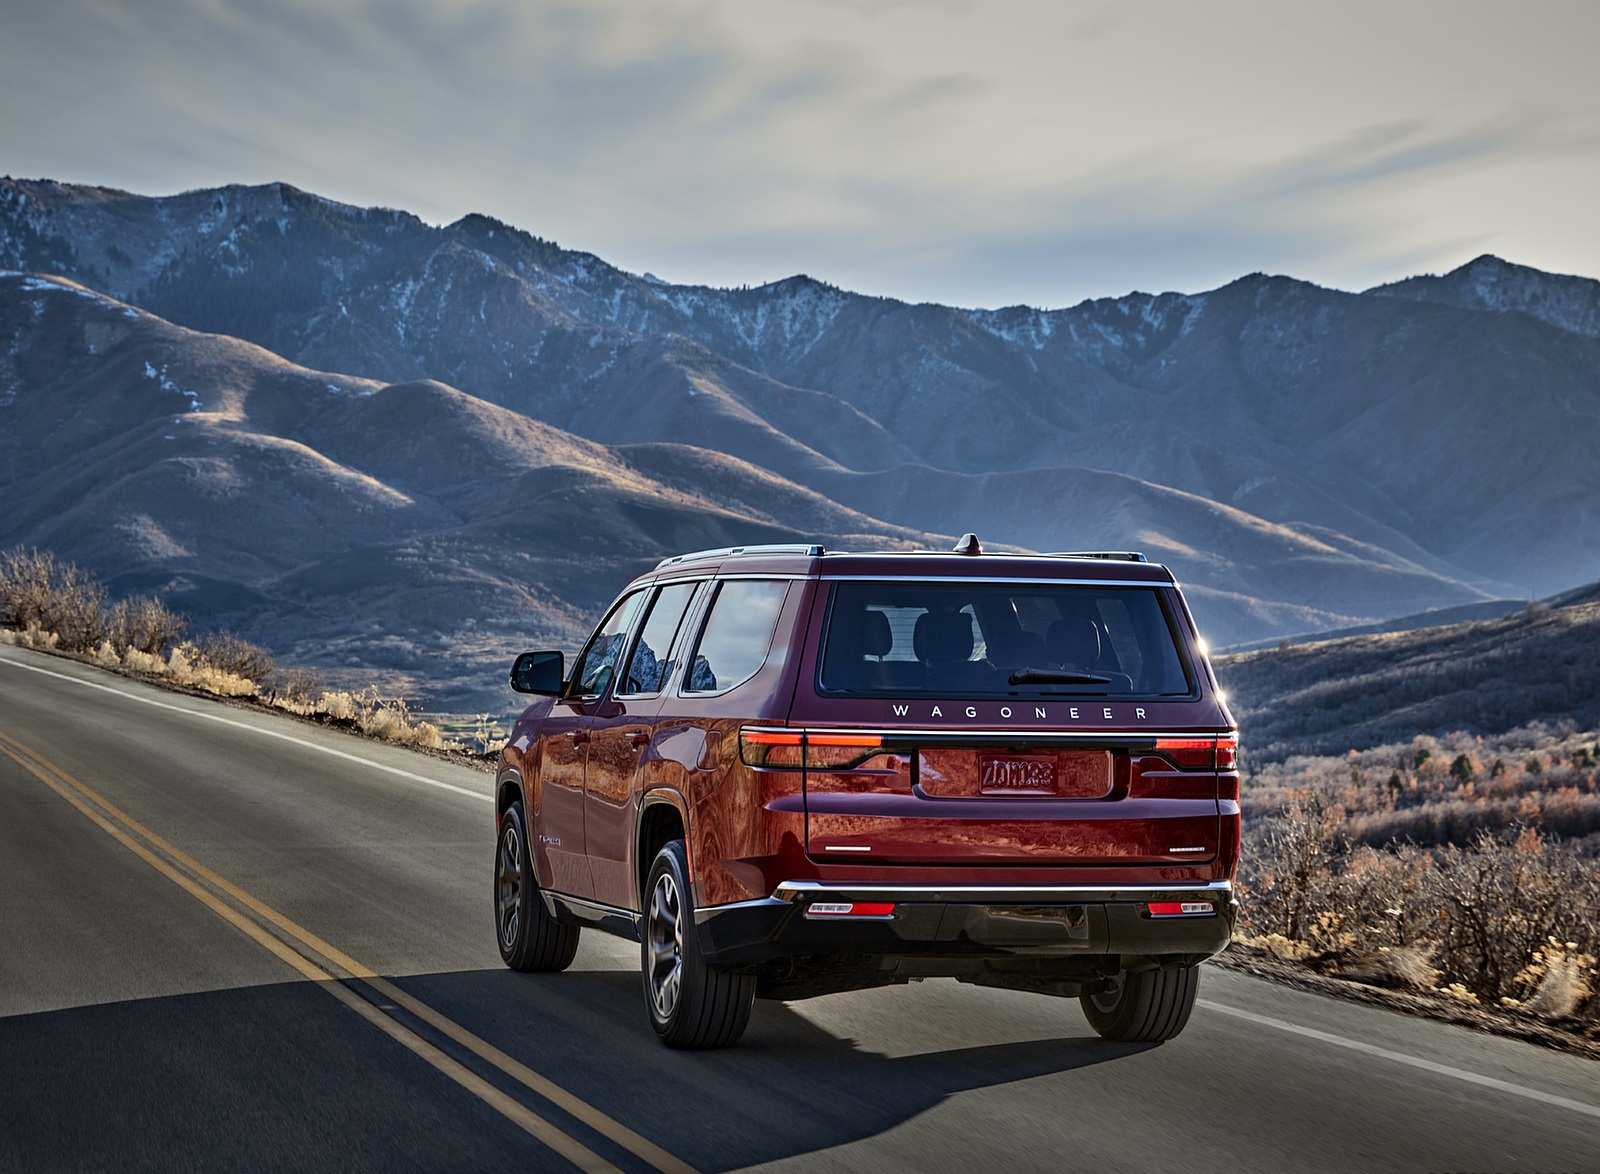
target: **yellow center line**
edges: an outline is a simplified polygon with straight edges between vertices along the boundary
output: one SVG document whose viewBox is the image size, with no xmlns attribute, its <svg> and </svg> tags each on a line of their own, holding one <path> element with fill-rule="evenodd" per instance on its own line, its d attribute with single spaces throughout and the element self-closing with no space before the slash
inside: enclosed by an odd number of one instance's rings
<svg viewBox="0 0 1600 1174">
<path fill-rule="evenodd" d="M 127 833 L 133 833 L 306 948 L 370 986 L 481 1059 L 666 1174 L 697 1174 L 691 1166 L 479 1037 L 189 856 L 59 767 L 20 742 L 0 733 L 0 750 L 34 775 L 107 833 L 222 918 L 363 1017 L 584 1170 L 615 1172 L 616 1168 L 345 987 L 336 974 L 312 961 L 243 915 Z M 85 801 L 90 801 L 112 817 L 108 820 Z"/>
</svg>

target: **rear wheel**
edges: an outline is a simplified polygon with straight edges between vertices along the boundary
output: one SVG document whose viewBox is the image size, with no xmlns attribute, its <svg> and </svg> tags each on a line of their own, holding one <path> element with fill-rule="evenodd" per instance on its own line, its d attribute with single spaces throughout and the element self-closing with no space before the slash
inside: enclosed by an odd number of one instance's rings
<svg viewBox="0 0 1600 1174">
<path fill-rule="evenodd" d="M 716 969 L 703 962 L 694 928 L 692 892 L 688 881 L 687 852 L 682 840 L 673 840 L 660 849 L 646 883 L 642 951 L 642 973 L 645 998 L 653 1028 L 666 1046 L 682 1049 L 720 1048 L 736 1043 L 747 1026 L 755 991 L 755 976 Z"/>
<path fill-rule="evenodd" d="M 1080 1000 L 1089 1025 L 1104 1038 L 1125 1042 L 1159 1042 L 1173 1038 L 1184 1029 L 1195 1002 L 1198 984 L 1198 966 L 1171 969 L 1155 969 L 1131 972 L 1123 970 L 1115 976 L 1113 989 L 1100 993 L 1082 995 Z"/>
<path fill-rule="evenodd" d="M 526 836 L 523 808 L 520 801 L 513 804 L 502 817 L 496 851 L 494 885 L 494 897 L 498 944 L 503 961 L 511 968 L 526 972 L 562 971 L 572 962 L 578 945 L 580 928 L 559 923 L 546 910 L 533 874 Z"/>
</svg>

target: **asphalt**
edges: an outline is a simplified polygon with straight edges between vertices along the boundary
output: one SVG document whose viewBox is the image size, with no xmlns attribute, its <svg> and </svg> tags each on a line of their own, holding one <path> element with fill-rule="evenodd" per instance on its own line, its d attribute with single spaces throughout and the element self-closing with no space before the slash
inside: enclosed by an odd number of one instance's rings
<svg viewBox="0 0 1600 1174">
<path fill-rule="evenodd" d="M 642 1006 L 635 945 L 586 931 L 575 965 L 562 975 L 526 976 L 503 969 L 494 947 L 488 883 L 494 836 L 487 774 L 304 723 L 168 692 L 28 649 L 0 649 L 0 1170 L 455 1170 L 611 1168 L 926 1171 L 1600 1171 L 1600 1063 L 1208 968 L 1189 1029 L 1164 1046 L 1109 1045 L 1090 1033 L 1075 1002 L 936 981 L 789 1004 L 758 1003 L 744 1042 L 727 1052 L 678 1054 L 656 1044 Z"/>
</svg>

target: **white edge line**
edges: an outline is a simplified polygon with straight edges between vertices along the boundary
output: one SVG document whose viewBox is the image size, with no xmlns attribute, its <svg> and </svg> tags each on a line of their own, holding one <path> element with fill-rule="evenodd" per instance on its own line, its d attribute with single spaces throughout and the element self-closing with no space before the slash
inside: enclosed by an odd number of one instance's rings
<svg viewBox="0 0 1600 1174">
<path fill-rule="evenodd" d="M 1600 1119 L 1600 1107 L 1463 1069 L 1384 1048 L 1371 1044 L 1202 999 L 1196 1004 L 1210 1011 L 1233 1016 L 1250 1022 L 1452 1078 Z"/>
<path fill-rule="evenodd" d="M 93 689 L 104 691 L 129 700 L 229 726 L 290 743 L 300 747 L 356 763 L 421 784 L 462 795 L 484 802 L 493 802 L 493 797 L 437 780 L 287 734 L 200 710 L 192 709 L 127 692 L 102 683 L 91 681 L 24 663 L 7 657 L 0 657 L 0 664 L 9 665 Z"/>
</svg>

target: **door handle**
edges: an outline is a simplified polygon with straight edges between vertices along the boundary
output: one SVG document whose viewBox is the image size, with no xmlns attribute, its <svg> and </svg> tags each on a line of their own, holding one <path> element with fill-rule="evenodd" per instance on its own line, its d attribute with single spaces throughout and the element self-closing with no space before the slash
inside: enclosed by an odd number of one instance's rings
<svg viewBox="0 0 1600 1174">
<path fill-rule="evenodd" d="M 628 732 L 625 736 L 625 740 L 636 749 L 640 749 L 647 745 L 651 740 L 651 735 L 649 731 L 645 730 L 637 730 Z"/>
<path fill-rule="evenodd" d="M 590 736 L 587 731 L 574 729 L 565 732 L 564 736 L 575 746 L 581 744 L 586 743 L 590 740 Z"/>
</svg>

